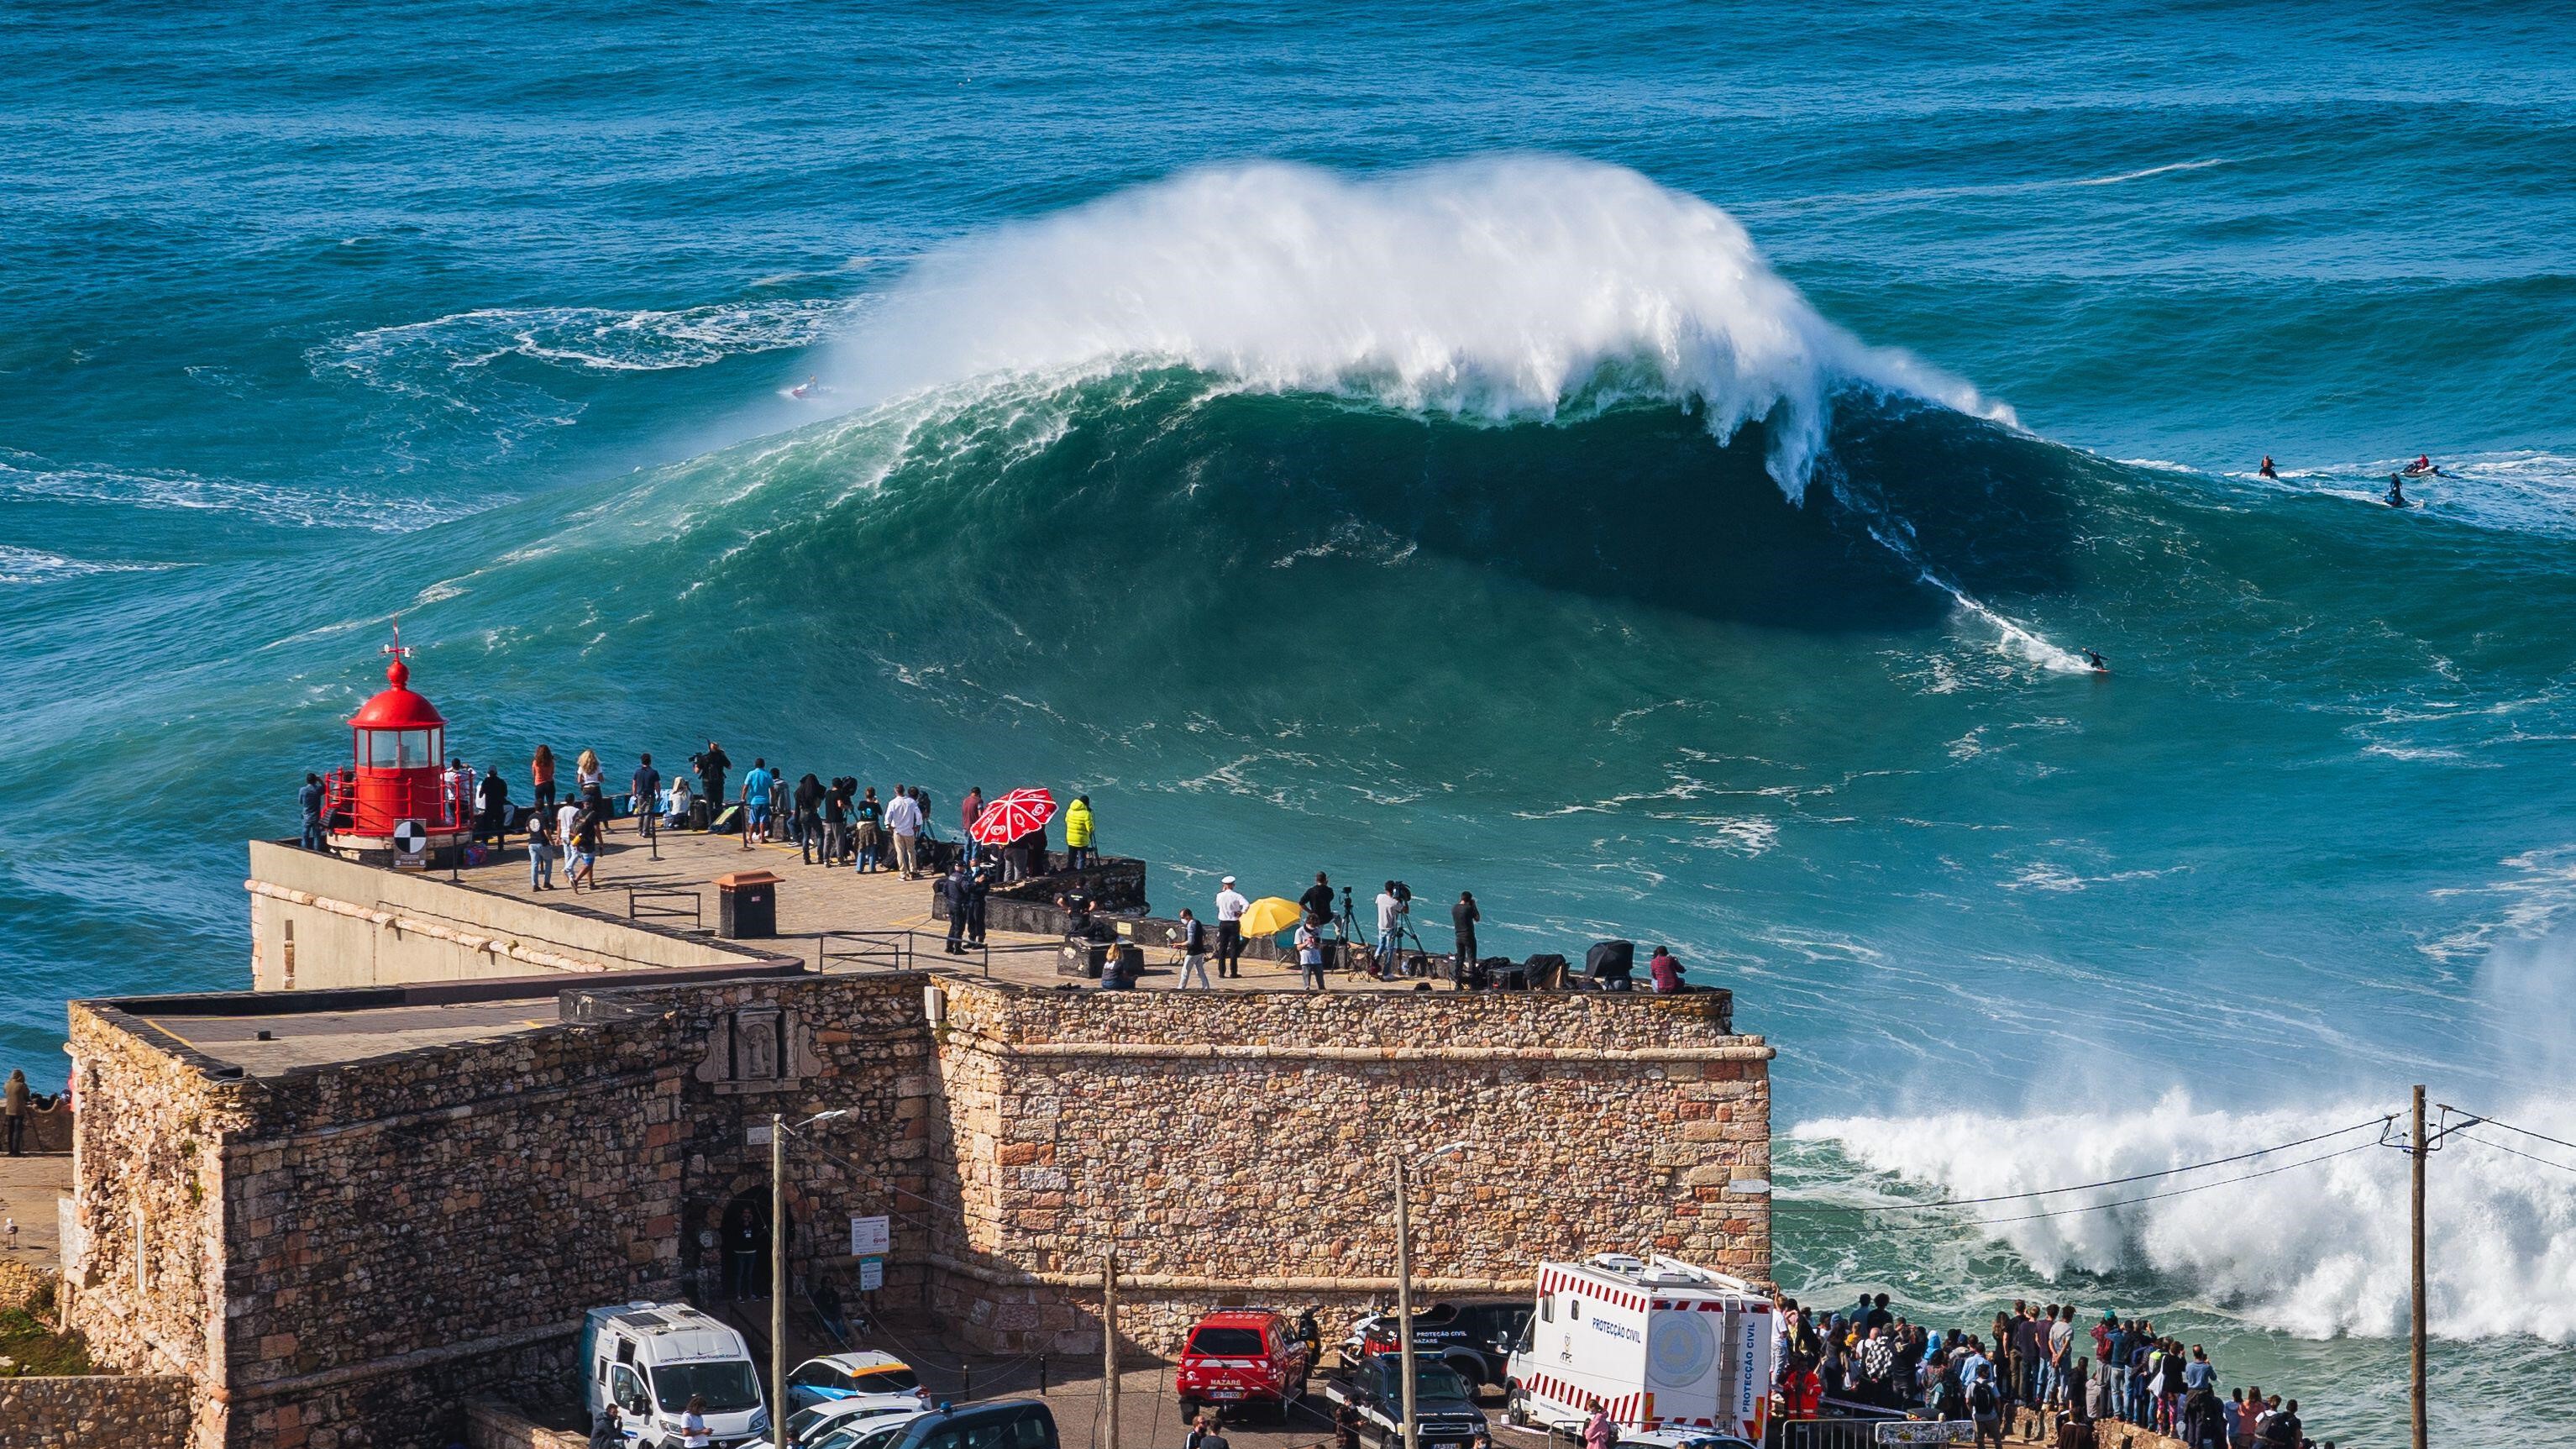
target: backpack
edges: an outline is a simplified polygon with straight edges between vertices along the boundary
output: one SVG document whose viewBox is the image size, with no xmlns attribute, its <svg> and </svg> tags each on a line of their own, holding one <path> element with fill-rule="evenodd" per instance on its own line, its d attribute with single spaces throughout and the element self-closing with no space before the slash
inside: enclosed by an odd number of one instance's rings
<svg viewBox="0 0 2576 1449">
<path fill-rule="evenodd" d="M 1996 1411 L 1996 1399 L 1992 1386 L 1981 1377 L 1969 1393 L 1969 1404 L 1974 1418 L 1994 1418 Z"/>
</svg>

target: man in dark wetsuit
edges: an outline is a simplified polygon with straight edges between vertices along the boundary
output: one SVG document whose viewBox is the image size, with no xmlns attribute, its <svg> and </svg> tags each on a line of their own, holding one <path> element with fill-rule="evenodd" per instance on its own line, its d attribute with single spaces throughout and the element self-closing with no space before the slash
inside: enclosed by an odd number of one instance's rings
<svg viewBox="0 0 2576 1449">
<path fill-rule="evenodd" d="M 2410 501 L 2403 495 L 2401 474 L 2392 473 L 2389 480 L 2389 486 L 2385 500 L 2388 506 L 2395 508 L 2404 508 L 2410 506 Z"/>
</svg>

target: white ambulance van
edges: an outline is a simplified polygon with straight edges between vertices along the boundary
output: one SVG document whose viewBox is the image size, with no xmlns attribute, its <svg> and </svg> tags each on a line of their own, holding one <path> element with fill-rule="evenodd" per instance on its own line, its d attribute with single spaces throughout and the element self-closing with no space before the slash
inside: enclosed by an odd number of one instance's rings
<svg viewBox="0 0 2576 1449">
<path fill-rule="evenodd" d="M 714 1444 L 720 1448 L 766 1441 L 771 1425 L 759 1378 L 741 1333 L 687 1303 L 635 1303 L 589 1310 L 582 1328 L 580 1347 L 586 1409 L 595 1423 L 605 1402 L 616 1402 L 622 1409 L 626 1443 L 645 1449 L 675 1449 L 683 1443 L 683 1418 L 693 1397 L 703 1399 L 702 1414 Z"/>
<path fill-rule="evenodd" d="M 1540 1263 L 1534 1312 L 1522 1341 L 1509 1360 L 1508 1405 L 1511 1422 L 1578 1432 L 1595 1402 L 1602 1403 L 1625 1439 L 1686 1441 L 1700 1437 L 1732 1436 L 1760 1445 L 1767 1425 L 1773 1374 L 1773 1304 L 1748 1282 L 1667 1258 L 1601 1253 L 1581 1263 Z"/>
</svg>

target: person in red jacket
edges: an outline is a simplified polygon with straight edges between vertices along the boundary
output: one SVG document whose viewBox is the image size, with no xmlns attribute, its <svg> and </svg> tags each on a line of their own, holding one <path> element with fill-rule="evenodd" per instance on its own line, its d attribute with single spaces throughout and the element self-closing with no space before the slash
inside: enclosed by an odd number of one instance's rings
<svg viewBox="0 0 2576 1449">
<path fill-rule="evenodd" d="M 1821 1382 L 1810 1359 L 1803 1356 L 1793 1356 L 1786 1365 L 1782 1374 L 1778 1394 L 1780 1414 L 1784 1419 L 1811 1419 L 1817 1417 L 1820 1410 L 1823 1391 Z"/>
</svg>

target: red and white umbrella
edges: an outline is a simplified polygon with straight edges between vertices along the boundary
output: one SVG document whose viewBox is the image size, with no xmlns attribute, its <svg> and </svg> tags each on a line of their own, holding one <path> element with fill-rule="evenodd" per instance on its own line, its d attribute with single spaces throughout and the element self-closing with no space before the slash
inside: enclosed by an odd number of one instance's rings
<svg viewBox="0 0 2576 1449">
<path fill-rule="evenodd" d="M 1023 788 L 1013 790 L 989 802 L 970 828 L 969 834 L 979 843 L 998 846 L 1007 845 L 1025 835 L 1043 828 L 1053 817 L 1057 807 L 1050 793 L 1042 788 Z"/>
</svg>

